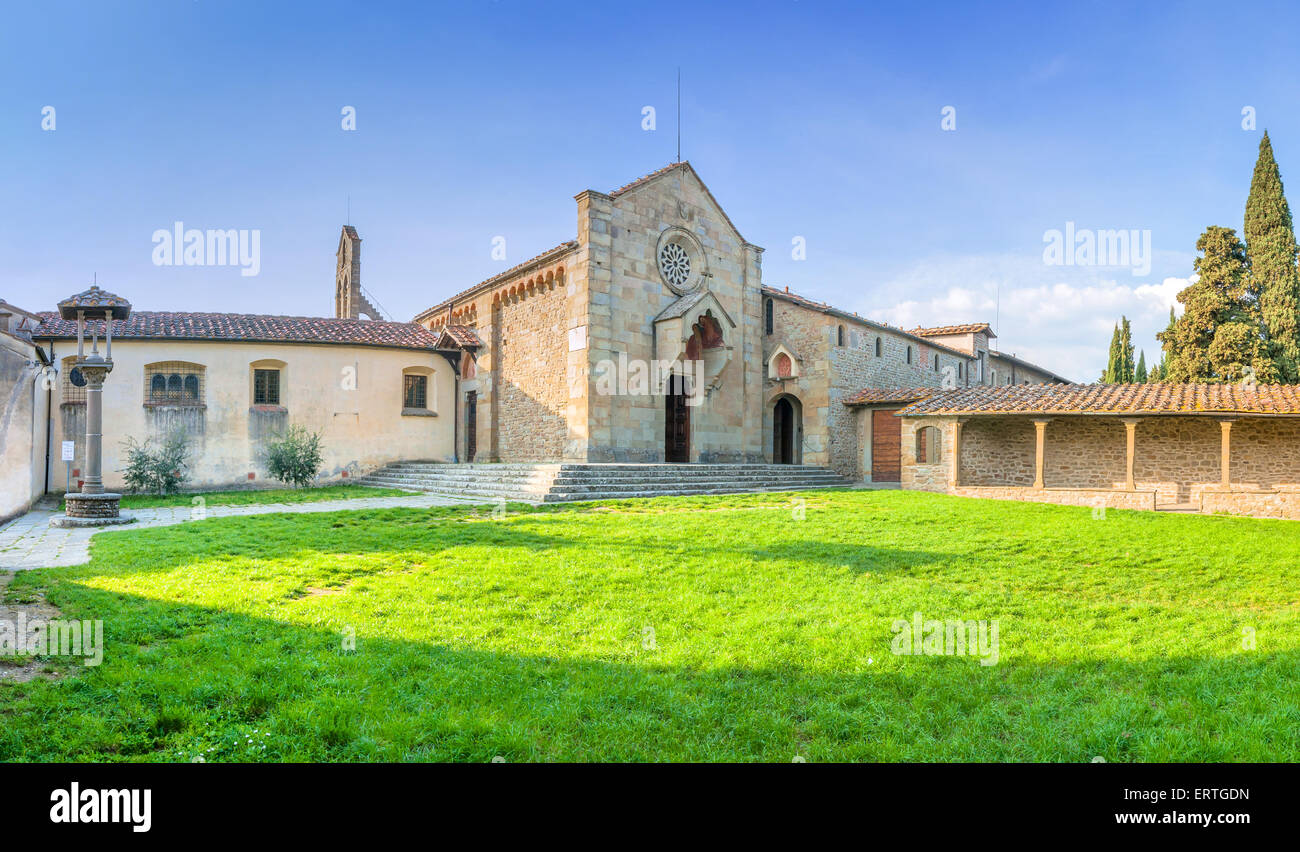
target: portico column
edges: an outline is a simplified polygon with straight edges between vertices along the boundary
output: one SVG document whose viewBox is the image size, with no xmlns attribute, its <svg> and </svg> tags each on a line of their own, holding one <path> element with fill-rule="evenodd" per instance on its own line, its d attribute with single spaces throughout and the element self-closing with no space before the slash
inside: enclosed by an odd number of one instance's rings
<svg viewBox="0 0 1300 852">
<path fill-rule="evenodd" d="M 952 437 L 952 448 L 950 460 L 949 487 L 956 487 L 960 486 L 960 472 L 962 437 L 963 426 L 966 421 L 962 419 L 958 419 L 953 422 Z"/>
<path fill-rule="evenodd" d="M 1044 479 L 1044 461 L 1045 431 L 1050 419 L 1034 420 L 1036 432 L 1035 457 L 1035 477 L 1034 488 L 1040 490 L 1045 488 Z"/>
<path fill-rule="evenodd" d="M 1135 438 L 1138 419 L 1123 419 L 1126 428 L 1127 438 L 1126 480 L 1125 487 L 1127 491 L 1135 491 L 1135 478 L 1134 474 L 1135 460 Z"/>
<path fill-rule="evenodd" d="M 1231 433 L 1231 428 L 1234 421 L 1229 419 L 1220 420 L 1221 432 L 1221 486 L 1225 489 L 1229 489 L 1231 481 L 1230 477 Z"/>
</svg>

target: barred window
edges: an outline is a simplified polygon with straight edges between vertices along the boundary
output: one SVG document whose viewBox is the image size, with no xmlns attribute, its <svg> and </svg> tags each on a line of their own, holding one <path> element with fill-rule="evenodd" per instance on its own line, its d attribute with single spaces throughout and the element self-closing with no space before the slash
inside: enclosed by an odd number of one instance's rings
<svg viewBox="0 0 1300 852">
<path fill-rule="evenodd" d="M 76 355 L 62 359 L 61 403 L 66 404 L 84 404 L 86 400 L 86 386 L 87 382 L 75 365 L 77 360 Z"/>
<path fill-rule="evenodd" d="M 427 409 L 427 397 L 428 377 L 423 374 L 404 374 L 404 408 Z"/>
<path fill-rule="evenodd" d="M 254 404 L 280 405 L 280 371 L 276 369 L 254 369 Z"/>
<path fill-rule="evenodd" d="M 150 404 L 187 405 L 202 405 L 204 401 L 205 366 L 193 363 L 174 361 L 149 364 L 145 366 L 145 403 Z"/>
</svg>

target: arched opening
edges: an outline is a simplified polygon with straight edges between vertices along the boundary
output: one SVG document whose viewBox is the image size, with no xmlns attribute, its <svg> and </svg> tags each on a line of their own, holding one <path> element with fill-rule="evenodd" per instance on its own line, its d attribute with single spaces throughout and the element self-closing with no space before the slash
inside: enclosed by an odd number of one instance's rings
<svg viewBox="0 0 1300 852">
<path fill-rule="evenodd" d="M 802 412 L 798 400 L 788 396 L 782 396 L 776 400 L 773 409 L 773 443 L 772 458 L 774 464 L 799 464 L 801 460 L 802 430 Z"/>
<path fill-rule="evenodd" d="M 938 428 L 931 426 L 927 426 L 915 431 L 915 458 L 917 464 L 938 464 L 941 460 L 941 438 Z"/>
</svg>

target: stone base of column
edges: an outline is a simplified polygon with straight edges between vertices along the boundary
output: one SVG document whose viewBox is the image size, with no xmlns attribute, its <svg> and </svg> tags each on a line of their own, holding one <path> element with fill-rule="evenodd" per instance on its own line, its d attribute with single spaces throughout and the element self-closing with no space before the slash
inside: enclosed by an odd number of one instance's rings
<svg viewBox="0 0 1300 852">
<path fill-rule="evenodd" d="M 50 526 L 63 528 L 72 527 L 93 527 L 132 523 L 137 519 L 132 515 L 120 513 L 120 494 L 112 493 L 87 494 L 79 492 L 65 494 L 65 514 L 51 518 Z"/>
</svg>

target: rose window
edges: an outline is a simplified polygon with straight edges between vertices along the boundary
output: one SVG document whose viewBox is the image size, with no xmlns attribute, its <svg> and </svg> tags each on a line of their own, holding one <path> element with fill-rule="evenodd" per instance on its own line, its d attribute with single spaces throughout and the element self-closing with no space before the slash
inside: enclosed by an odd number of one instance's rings
<svg viewBox="0 0 1300 852">
<path fill-rule="evenodd" d="M 659 253 L 659 266 L 662 277 L 671 286 L 678 288 L 685 287 L 691 272 L 689 254 L 682 246 L 674 242 L 669 242 L 662 247 Z"/>
</svg>

